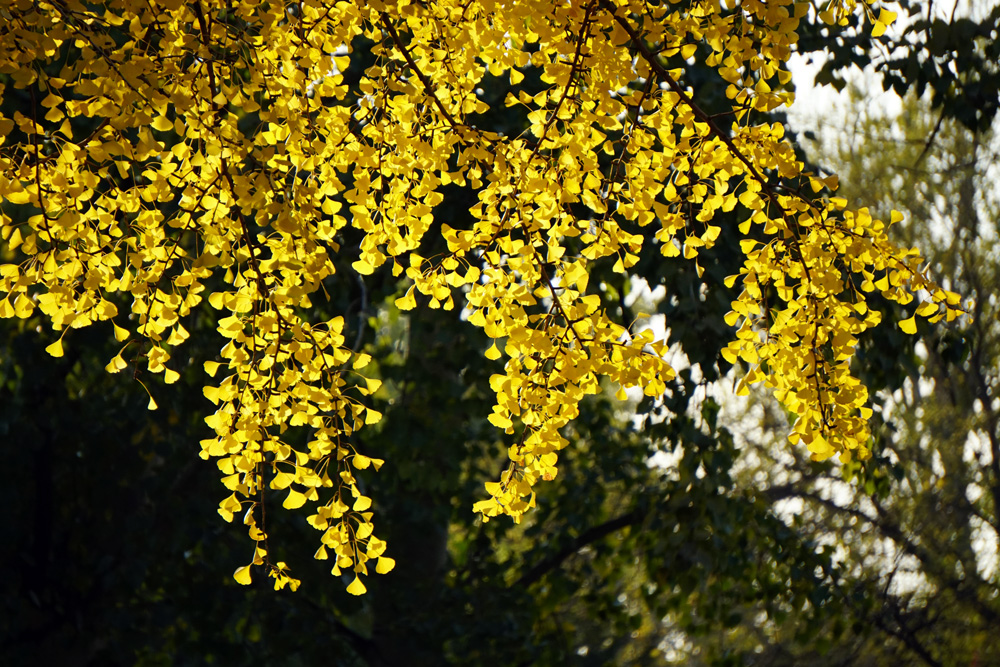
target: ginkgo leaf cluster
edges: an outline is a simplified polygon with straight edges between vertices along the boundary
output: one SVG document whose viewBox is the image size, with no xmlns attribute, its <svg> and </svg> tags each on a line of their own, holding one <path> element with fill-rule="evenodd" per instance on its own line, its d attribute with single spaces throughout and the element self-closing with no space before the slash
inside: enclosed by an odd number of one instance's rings
<svg viewBox="0 0 1000 667">
<path fill-rule="evenodd" d="M 663 341 L 612 319 L 588 276 L 596 261 L 627 274 L 645 252 L 695 261 L 723 235 L 740 235 L 746 262 L 732 279 L 734 341 L 722 354 L 748 368 L 740 387 L 763 381 L 798 419 L 790 436 L 819 458 L 868 456 L 868 392 L 850 370 L 858 338 L 880 321 L 866 300 L 873 291 L 904 305 L 925 293 L 916 314 L 934 321 L 961 313 L 960 298 L 930 282 L 916 252 L 893 245 L 885 223 L 833 196 L 837 180 L 806 172 L 780 126 L 763 115 L 792 101 L 786 64 L 811 5 L 789 0 L 692 0 L 658 4 L 628 0 L 580 0 L 552 3 L 488 0 L 243 2 L 4 0 L 0 4 L 0 96 L 30 96 L 29 107 L 0 114 L 0 229 L 11 261 L 0 268 L 0 316 L 27 318 L 39 310 L 61 337 L 47 349 L 60 356 L 75 329 L 110 320 L 121 349 L 106 369 L 179 379 L 172 352 L 190 336 L 183 323 L 204 304 L 215 312 L 221 352 L 205 366 L 205 396 L 215 406 L 200 456 L 216 461 L 229 494 L 218 509 L 227 522 L 240 516 L 255 544 L 251 564 L 265 565 L 277 588 L 299 586 L 284 563 L 269 561 L 263 509 L 271 491 L 291 510 L 311 504 L 310 524 L 323 533 L 316 558 L 331 560 L 333 574 L 350 574 L 349 593 L 362 594 L 369 565 L 382 574 L 395 564 L 374 531 L 374 504 L 358 484 L 357 471 L 383 464 L 357 448 L 354 433 L 382 418 L 370 400 L 380 381 L 365 374 L 370 357 L 346 342 L 344 319 L 310 317 L 342 257 L 362 276 L 384 269 L 410 285 L 396 306 L 455 309 L 493 340 L 483 362 L 498 364 L 489 385 L 497 397 L 488 421 L 509 437 L 509 467 L 474 508 L 486 518 L 504 514 L 517 520 L 535 503 L 535 483 L 556 478 L 564 427 L 578 416 L 581 399 L 608 384 L 659 396 L 673 376 Z M 715 70 L 733 107 L 727 116 L 711 116 L 699 107 L 678 63 L 697 56 Z M 512 88 L 504 103 L 524 119 L 524 132 L 509 136 L 477 124 L 489 108 L 477 91 L 501 79 Z M 474 189 L 478 198 L 463 229 L 434 218 L 451 185 Z M 849 0 L 834 0 L 819 17 L 834 24 L 866 12 L 880 35 L 895 14 Z M 427 234 L 440 234 L 446 254 L 421 256 Z M 716 220 L 736 208 L 747 213 L 737 229 L 723 229 Z M 307 431 L 306 446 L 292 447 L 289 429 Z M 341 245 L 347 227 L 359 234 L 358 246 Z M 250 569 L 241 566 L 234 578 L 249 584 Z"/>
</svg>

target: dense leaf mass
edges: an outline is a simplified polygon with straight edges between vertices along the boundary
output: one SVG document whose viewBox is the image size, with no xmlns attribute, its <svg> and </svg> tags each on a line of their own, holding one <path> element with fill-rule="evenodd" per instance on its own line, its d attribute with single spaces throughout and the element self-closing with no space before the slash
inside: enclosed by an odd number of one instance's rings
<svg viewBox="0 0 1000 667">
<path fill-rule="evenodd" d="M 606 261 L 624 275 L 648 253 L 698 260 L 723 234 L 739 236 L 746 263 L 725 284 L 738 288 L 726 323 L 738 328 L 724 356 L 748 368 L 737 392 L 763 381 L 796 418 L 790 439 L 807 447 L 815 460 L 869 456 L 869 393 L 850 368 L 859 336 L 880 321 L 865 299 L 874 292 L 904 305 L 924 293 L 917 314 L 935 321 L 961 313 L 960 297 L 929 282 L 917 253 L 889 242 L 885 223 L 835 197 L 836 178 L 806 171 L 778 124 L 763 115 L 793 101 L 786 64 L 810 5 L 789 0 L 661 3 L 620 0 L 550 2 L 319 2 L 105 2 L 7 0 L 0 5 L 0 96 L 27 95 L 25 110 L 0 113 L 0 227 L 12 260 L 0 268 L 0 316 L 26 318 L 40 310 L 62 336 L 47 349 L 59 357 L 72 330 L 110 319 L 121 348 L 106 369 L 179 379 L 171 354 L 190 336 L 183 323 L 204 300 L 215 310 L 224 348 L 206 365 L 205 396 L 217 406 L 201 456 L 216 459 L 230 493 L 218 510 L 227 521 L 241 514 L 256 545 L 253 564 L 266 564 L 277 587 L 298 585 L 283 564 L 269 561 L 263 515 L 266 489 L 282 491 L 287 510 L 315 502 L 309 522 L 323 534 L 317 558 L 333 560 L 333 573 L 392 569 L 356 471 L 383 464 L 360 450 L 356 432 L 382 418 L 370 400 L 381 384 L 364 370 L 373 359 L 346 338 L 344 317 L 314 318 L 314 309 L 345 255 L 362 277 L 384 268 L 410 286 L 395 306 L 455 309 L 494 341 L 484 355 L 503 364 L 489 382 L 496 398 L 489 422 L 509 436 L 509 464 L 475 509 L 487 519 L 504 513 L 517 520 L 535 503 L 534 484 L 555 478 L 564 427 L 579 416 L 580 401 L 606 384 L 658 396 L 675 375 L 652 331 L 610 317 L 605 293 L 588 282 L 594 265 Z M 730 111 L 712 116 L 699 106 L 683 68 L 696 57 L 725 82 Z M 482 87 L 499 88 L 525 128 L 516 134 L 489 127 Z M 834 24 L 863 11 L 879 36 L 895 15 L 846 0 L 832 3 L 819 17 Z M 468 225 L 434 218 L 454 187 L 475 191 Z M 722 230 L 718 216 L 742 210 L 738 228 Z M 446 252 L 426 252 L 434 235 L 446 242 Z M 357 575 L 347 590 L 360 594 L 366 587 Z M 294 447 L 289 429 L 309 433 Z"/>
</svg>

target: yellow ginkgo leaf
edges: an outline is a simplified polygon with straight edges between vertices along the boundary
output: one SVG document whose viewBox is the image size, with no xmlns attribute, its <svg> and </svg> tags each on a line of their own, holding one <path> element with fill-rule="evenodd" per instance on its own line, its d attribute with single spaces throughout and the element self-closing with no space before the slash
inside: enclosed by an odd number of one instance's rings
<svg viewBox="0 0 1000 667">
<path fill-rule="evenodd" d="M 233 578 L 242 585 L 246 586 L 251 584 L 251 578 L 250 565 L 239 567 L 234 573 Z"/>
<path fill-rule="evenodd" d="M 813 459 L 819 461 L 825 460 L 831 457 L 836 451 L 822 435 L 817 432 L 807 447 L 813 454 Z"/>
<path fill-rule="evenodd" d="M 163 116 L 156 117 L 151 124 L 153 128 L 159 131 L 164 132 L 172 130 L 174 128 L 174 124 L 170 120 Z"/>
<path fill-rule="evenodd" d="M 63 347 L 61 338 L 57 340 L 45 348 L 45 349 L 51 356 L 56 357 L 62 357 L 64 353 Z"/>
<path fill-rule="evenodd" d="M 893 24 L 898 16 L 898 13 L 882 7 L 877 20 L 877 24 L 881 24 L 882 26 L 887 27 Z M 883 33 L 885 29 L 883 28 Z M 874 36 L 879 36 L 873 34 Z"/>
<path fill-rule="evenodd" d="M 396 299 L 394 303 L 400 310 L 406 311 L 414 309 L 417 305 L 414 293 L 414 288 L 411 287 L 404 296 Z"/>
<path fill-rule="evenodd" d="M 361 582 L 360 578 L 356 576 L 352 583 L 346 588 L 347 592 L 353 595 L 358 596 L 363 595 L 367 590 L 363 583 Z"/>
<path fill-rule="evenodd" d="M 34 302 L 29 298 L 23 294 L 21 294 L 16 298 L 14 305 L 14 313 L 18 318 L 25 319 L 31 315 L 34 309 Z"/>
<path fill-rule="evenodd" d="M 286 509 L 296 509 L 304 505 L 307 499 L 305 495 L 299 492 L 294 489 L 290 489 L 288 497 L 285 500 L 282 505 Z"/>
<path fill-rule="evenodd" d="M 283 490 L 284 509 L 319 504 L 307 521 L 318 530 L 335 572 L 391 571 L 361 482 L 383 464 L 356 449 L 382 417 L 379 402 L 408 389 L 389 382 L 390 369 L 425 352 L 422 320 L 403 313 L 424 305 L 461 312 L 448 325 L 477 327 L 492 367 L 488 420 L 500 430 L 509 463 L 475 508 L 486 519 L 505 514 L 517 522 L 536 502 L 534 484 L 556 477 L 556 463 L 587 397 L 613 386 L 621 399 L 638 390 L 655 402 L 672 390 L 670 323 L 635 314 L 632 281 L 650 277 L 659 256 L 692 260 L 696 277 L 712 277 L 715 242 L 743 249 L 742 266 L 727 269 L 725 302 L 713 290 L 676 290 L 680 316 L 725 312 L 722 359 L 750 367 L 735 391 L 767 387 L 799 421 L 791 442 L 807 444 L 815 457 L 866 455 L 868 390 L 851 373 L 854 352 L 881 315 L 864 303 L 872 291 L 905 306 L 921 293 L 932 297 L 916 314 L 950 321 L 963 314 L 960 297 L 934 285 L 915 251 L 895 246 L 875 212 L 836 196 L 837 178 L 807 171 L 774 111 L 793 102 L 788 63 L 800 20 L 845 25 L 865 12 L 877 38 L 897 15 L 854 0 L 754 3 L 657 3 L 655 11 L 635 13 L 623 2 L 563 3 L 507 3 L 493 30 L 482 30 L 487 3 L 396 3 L 406 10 L 364 8 L 363 3 L 227 3 L 227 21 L 252 27 L 254 48 L 225 48 L 225 58 L 208 58 L 225 26 L 195 4 L 172 0 L 155 27 L 172 37 L 139 49 L 148 6 L 133 2 L 94 3 L 94 21 L 67 21 L 61 3 L 17 2 L 15 48 L 0 49 L 0 72 L 35 101 L 0 113 L 0 240 L 0 317 L 35 317 L 56 335 L 110 319 L 119 345 L 134 344 L 107 363 L 109 373 L 134 365 L 136 383 L 162 371 L 165 384 L 180 383 L 170 357 L 190 336 L 184 325 L 218 330 L 224 344 L 204 365 L 211 437 L 201 441 L 200 457 L 214 460 L 231 495 L 218 508 L 226 522 L 240 512 L 257 547 L 252 564 L 268 565 L 262 520 L 267 488 Z M 509 82 L 508 106 L 523 106 L 524 132 L 505 133 L 470 124 L 497 110 L 496 82 Z M 728 86 L 717 110 L 703 108 L 701 91 L 686 87 L 692 57 Z M 85 42 L 102 52 L 94 63 L 69 61 L 54 77 L 62 44 L 76 57 Z M 351 293 L 344 316 L 331 318 L 312 303 Z M 378 66 L 345 47 L 357 37 L 379 44 Z M 604 264 L 629 278 L 587 291 Z M 277 588 L 298 586 L 280 563 L 269 572 Z M 460 219 L 451 219 L 453 188 L 465 204 Z M 918 330 L 912 317 L 899 324 L 910 335 Z M 348 592 L 361 595 L 366 587 L 355 577 Z M 433 367 L 413 381 L 435 382 Z M 249 565 L 233 576 L 250 584 Z M 58 340 L 46 350 L 64 355 Z"/>
<path fill-rule="evenodd" d="M 353 269 L 362 275 L 369 275 L 374 272 L 375 268 L 372 264 L 367 261 L 363 259 L 360 259 L 351 264 Z"/>
<path fill-rule="evenodd" d="M 392 570 L 395 566 L 395 560 L 391 558 L 380 556 L 377 560 L 375 569 L 378 574 L 385 574 Z"/>
<path fill-rule="evenodd" d="M 916 333 L 917 329 L 915 317 L 910 317 L 910 318 L 902 320 L 899 323 L 900 328 L 903 332 L 911 335 Z"/>
<path fill-rule="evenodd" d="M 105 370 L 109 373 L 117 373 L 127 367 L 127 364 L 120 354 L 112 358 L 110 362 L 105 366 Z"/>
<path fill-rule="evenodd" d="M 272 489 L 279 490 L 289 487 L 294 480 L 294 476 L 286 472 L 278 472 L 272 479 L 270 485 Z"/>
</svg>

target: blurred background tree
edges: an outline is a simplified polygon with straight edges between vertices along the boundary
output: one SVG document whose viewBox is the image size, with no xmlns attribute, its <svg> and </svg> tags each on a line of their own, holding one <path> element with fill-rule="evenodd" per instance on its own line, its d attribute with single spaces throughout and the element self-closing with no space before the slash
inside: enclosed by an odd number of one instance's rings
<svg viewBox="0 0 1000 667">
<path fill-rule="evenodd" d="M 875 463 L 843 470 L 836 466 L 816 464 L 783 446 L 784 414 L 763 395 L 743 420 L 739 482 L 766 486 L 762 490 L 801 539 L 832 546 L 840 574 L 838 593 L 850 610 L 855 628 L 838 643 L 822 631 L 807 643 L 790 633 L 796 627 L 745 614 L 750 623 L 742 625 L 746 665 L 985 665 L 1000 655 L 1000 639 L 995 630 L 1000 622 L 1000 372 L 1000 323 L 997 294 L 1000 283 L 1000 203 L 994 186 L 1000 166 L 1000 139 L 994 131 L 973 126 L 935 105 L 937 97 L 910 92 L 894 110 L 868 88 L 850 86 L 850 103 L 825 115 L 826 124 L 811 145 L 810 155 L 841 176 L 840 193 L 851 201 L 871 203 L 873 214 L 886 214 L 892 207 L 904 212 L 905 220 L 896 230 L 898 241 L 926 249 L 934 272 L 946 286 L 975 300 L 972 316 L 949 328 L 921 328 L 916 339 L 885 328 L 865 343 L 861 358 L 868 380 L 884 388 L 876 397 L 878 430 Z M 695 649 L 709 653 L 735 638 L 716 633 L 694 644 Z M 907 316 L 884 303 L 888 320 Z"/>
</svg>

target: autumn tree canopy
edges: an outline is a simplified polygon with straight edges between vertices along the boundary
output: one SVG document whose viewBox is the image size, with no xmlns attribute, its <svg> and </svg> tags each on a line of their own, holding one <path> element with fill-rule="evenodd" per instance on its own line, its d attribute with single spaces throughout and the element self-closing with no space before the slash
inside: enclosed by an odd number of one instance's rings
<svg viewBox="0 0 1000 667">
<path fill-rule="evenodd" d="M 887 223 L 835 196 L 837 177 L 808 171 L 768 113 L 792 103 L 787 65 L 801 22 L 819 19 L 835 26 L 860 13 L 879 37 L 896 15 L 850 0 L 834 0 L 819 9 L 789 0 L 657 3 L 624 0 L 545 2 L 229 2 L 7 2 L 0 3 L 0 96 L 26 95 L 26 108 L 0 114 L 0 222 L 4 244 L 0 316 L 26 318 L 40 310 L 61 337 L 47 349 L 56 357 L 74 344 L 74 330 L 100 323 L 122 346 L 106 366 L 148 386 L 151 375 L 177 381 L 176 351 L 190 335 L 184 324 L 208 301 L 223 345 L 217 360 L 205 363 L 205 396 L 216 405 L 200 455 L 216 461 L 230 494 L 219 506 L 224 519 L 242 518 L 276 587 L 297 586 L 284 564 L 268 559 L 265 495 L 276 490 L 289 510 L 313 503 L 309 522 L 323 534 L 316 558 L 333 560 L 333 572 L 384 573 L 395 565 L 375 531 L 373 501 L 358 482 L 357 471 L 383 465 L 356 437 L 382 417 L 372 401 L 381 384 L 367 368 L 374 362 L 347 334 L 344 317 L 315 318 L 315 306 L 334 282 L 386 271 L 408 286 L 397 307 L 445 309 L 493 339 L 482 364 L 494 364 L 492 424 L 507 436 L 509 463 L 474 508 L 485 520 L 503 514 L 517 520 L 535 504 L 535 483 L 555 478 L 559 453 L 583 398 L 607 387 L 659 396 L 673 376 L 664 342 L 638 323 L 615 321 L 606 291 L 588 281 L 594 267 L 606 262 L 623 275 L 649 254 L 698 260 L 723 235 L 738 235 L 746 262 L 731 278 L 733 340 L 723 355 L 747 369 L 736 392 L 764 382 L 796 419 L 788 439 L 815 458 L 866 459 L 870 449 L 868 392 L 851 367 L 859 337 L 880 322 L 871 294 L 905 304 L 922 295 L 916 314 L 934 321 L 958 316 L 961 297 L 930 282 L 917 251 L 895 246 L 886 235 Z M 711 115 L 703 109 L 684 69 L 696 59 L 726 83 L 731 109 Z M 514 134 L 490 127 L 483 88 L 499 88 L 524 129 Z M 474 192 L 467 226 L 435 215 L 458 190 Z M 720 214 L 742 211 L 736 230 L 714 224 Z M 446 252 L 428 253 L 432 237 L 444 240 Z M 356 277 L 334 267 L 347 256 Z M 237 581 L 250 582 L 249 565 L 236 571 Z M 917 328 L 912 317 L 898 324 L 908 334 Z M 366 590 L 358 575 L 347 590 Z"/>
</svg>

